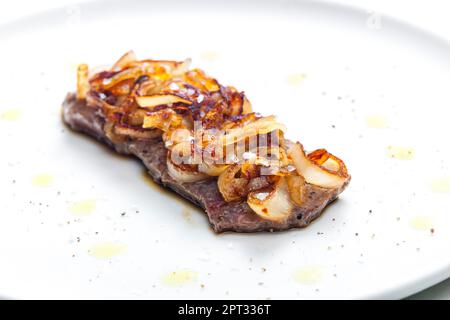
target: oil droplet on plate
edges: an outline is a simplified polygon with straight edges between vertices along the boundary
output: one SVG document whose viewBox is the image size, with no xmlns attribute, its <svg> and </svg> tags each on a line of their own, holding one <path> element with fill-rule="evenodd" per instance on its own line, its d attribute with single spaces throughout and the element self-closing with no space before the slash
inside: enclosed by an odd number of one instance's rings
<svg viewBox="0 0 450 320">
<path fill-rule="evenodd" d="M 218 59 L 219 55 L 217 52 L 213 52 L 212 51 L 208 52 L 203 52 L 200 56 L 201 59 L 205 61 L 214 61 Z"/>
<path fill-rule="evenodd" d="M 4 120 L 13 121 L 17 120 L 21 117 L 22 113 L 21 109 L 17 108 L 15 108 L 13 109 L 7 110 L 0 114 L 0 118 Z"/>
<path fill-rule="evenodd" d="M 306 75 L 304 74 L 293 74 L 288 76 L 287 81 L 289 85 L 297 85 L 301 83 L 306 79 Z"/>
<path fill-rule="evenodd" d="M 178 271 L 171 272 L 163 277 L 162 281 L 165 285 L 176 287 L 184 285 L 188 283 L 196 281 L 198 277 L 198 273 L 190 270 L 176 270 Z"/>
<path fill-rule="evenodd" d="M 450 193 L 450 179 L 448 178 L 441 178 L 431 181 L 431 182 L 430 186 L 432 191 L 436 193 Z"/>
<path fill-rule="evenodd" d="M 294 274 L 294 278 L 297 282 L 308 285 L 318 283 L 323 277 L 323 268 L 318 266 L 306 266 L 296 270 Z"/>
<path fill-rule="evenodd" d="M 123 245 L 115 243 L 101 243 L 91 247 L 88 251 L 89 255 L 96 258 L 101 259 L 110 259 L 123 253 L 126 251 L 126 247 Z"/>
<path fill-rule="evenodd" d="M 370 116 L 366 118 L 366 123 L 369 128 L 376 128 L 378 129 L 387 128 L 387 121 L 384 117 L 380 116 Z"/>
<path fill-rule="evenodd" d="M 96 201 L 92 199 L 87 200 L 74 203 L 73 204 L 69 206 L 69 210 L 72 214 L 80 216 L 84 216 L 89 215 L 93 212 L 96 206 Z"/>
<path fill-rule="evenodd" d="M 426 231 L 433 229 L 433 220 L 430 216 L 420 215 L 415 217 L 410 221 L 410 225 L 413 229 L 420 230 L 428 230 Z"/>
<path fill-rule="evenodd" d="M 415 153 L 414 149 L 413 148 L 409 148 L 397 146 L 388 146 L 387 148 L 387 152 L 389 157 L 401 160 L 410 160 L 414 157 Z"/>
<path fill-rule="evenodd" d="M 46 187 L 50 186 L 53 182 L 53 177 L 51 174 L 45 173 L 46 174 L 41 174 L 37 175 L 32 178 L 32 184 L 35 186 L 42 187 Z"/>
<path fill-rule="evenodd" d="M 184 206 L 182 210 L 182 215 L 185 220 L 190 223 L 193 223 L 192 215 L 192 211 L 188 207 Z"/>
</svg>

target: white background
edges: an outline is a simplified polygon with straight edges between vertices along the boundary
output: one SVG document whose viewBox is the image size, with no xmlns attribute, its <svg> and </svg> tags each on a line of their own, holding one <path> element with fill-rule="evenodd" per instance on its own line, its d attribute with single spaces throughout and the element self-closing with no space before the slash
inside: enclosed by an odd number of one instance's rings
<svg viewBox="0 0 450 320">
<path fill-rule="evenodd" d="M 366 9 L 368 13 L 373 12 L 383 15 L 389 15 L 432 32 L 443 38 L 450 40 L 450 22 L 448 19 L 448 2 L 441 0 L 375 0 L 334 0 L 334 2 L 353 5 Z M 54 8 L 81 2 L 86 2 L 90 0 L 43 0 L 39 1 L 23 0 L 15 0 L 2 3 L 0 10 L 0 25 L 24 16 Z M 413 296 L 412 298 L 425 299 L 450 299 L 450 279 L 444 282 Z"/>
</svg>

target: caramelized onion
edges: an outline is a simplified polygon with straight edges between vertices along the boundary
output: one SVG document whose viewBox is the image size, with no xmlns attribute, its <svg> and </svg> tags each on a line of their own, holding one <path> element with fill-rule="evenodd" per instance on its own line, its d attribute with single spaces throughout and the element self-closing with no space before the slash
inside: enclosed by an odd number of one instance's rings
<svg viewBox="0 0 450 320">
<path fill-rule="evenodd" d="M 128 123 L 133 126 L 138 126 L 142 127 L 144 120 L 144 119 L 147 114 L 149 112 L 143 109 L 136 109 L 128 115 Z"/>
<path fill-rule="evenodd" d="M 346 167 L 342 160 L 333 155 L 329 153 L 324 149 L 318 149 L 308 154 L 307 157 L 315 163 L 319 165 L 325 169 L 329 171 L 345 177 L 349 176 L 348 175 Z"/>
<path fill-rule="evenodd" d="M 256 191 L 262 189 L 267 188 L 273 183 L 273 179 L 269 176 L 258 176 L 260 177 L 255 177 L 250 180 L 247 186 L 247 188 L 249 192 Z"/>
<path fill-rule="evenodd" d="M 192 59 L 188 58 L 181 63 L 179 64 L 173 69 L 172 74 L 174 76 L 180 76 L 187 72 L 188 71 L 192 61 L 190 60 Z"/>
<path fill-rule="evenodd" d="M 104 89 L 108 90 L 116 85 L 121 82 L 127 80 L 132 79 L 136 79 L 143 75 L 145 72 L 142 67 L 136 67 L 132 68 L 127 68 L 115 74 L 113 73 L 112 77 L 107 77 L 102 80 L 102 85 Z"/>
<path fill-rule="evenodd" d="M 305 180 L 302 176 L 296 175 L 286 175 L 286 180 L 290 196 L 292 201 L 296 204 L 300 206 L 304 204 L 305 198 Z"/>
<path fill-rule="evenodd" d="M 226 132 L 222 136 L 222 141 L 223 145 L 227 145 L 231 144 L 236 143 L 247 138 L 258 135 L 266 134 L 276 130 L 279 130 L 283 132 L 286 130 L 285 126 L 275 121 L 275 116 L 269 116 L 267 117 L 259 118 L 253 122 L 249 123 L 242 127 L 232 128 Z"/>
<path fill-rule="evenodd" d="M 182 103 L 190 105 L 192 102 L 182 98 L 175 95 L 167 94 L 154 94 L 156 95 L 144 96 L 136 97 L 136 101 L 140 107 L 147 108 L 149 108 L 161 105 L 169 105 L 175 103 Z"/>
<path fill-rule="evenodd" d="M 193 140 L 194 140 L 194 138 L 190 130 L 185 128 L 177 128 L 175 129 L 167 132 L 163 138 L 169 145 L 176 144 L 183 142 L 189 142 Z"/>
<path fill-rule="evenodd" d="M 119 70 L 125 67 L 131 63 L 132 62 L 136 61 L 136 56 L 134 52 L 134 51 L 131 50 L 126 53 L 113 65 L 112 70 Z"/>
<path fill-rule="evenodd" d="M 125 141 L 126 138 L 127 137 L 122 135 L 116 134 L 114 127 L 115 127 L 114 123 L 110 122 L 106 122 L 104 126 L 105 135 L 106 135 L 108 139 L 114 143 L 121 143 Z"/>
<path fill-rule="evenodd" d="M 83 64 L 78 67 L 77 78 L 77 99 L 85 99 L 88 105 L 99 109 L 105 117 L 104 132 L 113 143 L 123 143 L 130 137 L 143 140 L 161 136 L 167 150 L 167 166 L 169 175 L 179 183 L 188 183 L 203 180 L 212 176 L 217 177 L 218 189 L 226 202 L 246 200 L 251 209 L 261 218 L 278 222 L 288 218 L 294 207 L 305 205 L 307 183 L 326 188 L 339 188 L 350 179 L 345 164 L 322 148 L 306 155 L 301 144 L 284 140 L 285 126 L 276 121 L 274 116 L 262 117 L 252 111 L 252 107 L 245 94 L 230 86 L 223 86 L 215 79 L 208 76 L 200 69 L 189 70 L 190 59 L 184 61 L 148 60 L 137 61 L 133 50 L 124 55 L 109 69 L 90 76 L 88 66 Z M 200 121 L 202 125 L 201 131 L 196 126 Z"/>
<path fill-rule="evenodd" d="M 246 96 L 245 95 L 243 99 L 242 114 L 248 114 L 252 112 L 252 107 L 250 101 L 248 100 Z"/>
<path fill-rule="evenodd" d="M 348 177 L 347 171 L 342 161 L 333 156 L 332 159 L 338 159 L 332 161 L 339 161 L 339 171 L 332 171 L 316 163 L 307 157 L 300 143 L 296 143 L 289 149 L 288 154 L 292 159 L 298 173 L 300 175 L 304 177 L 305 181 L 311 184 L 327 188 L 337 188 L 342 186 L 347 181 Z M 332 156 L 330 154 L 327 159 Z"/>
<path fill-rule="evenodd" d="M 288 188 L 285 178 L 281 177 L 272 187 L 256 191 L 250 192 L 248 195 L 247 202 L 251 209 L 259 216 L 264 219 L 277 222 L 285 220 L 290 214 L 294 206 L 293 205 L 290 199 Z"/>
<path fill-rule="evenodd" d="M 161 135 L 160 131 L 158 130 L 147 130 L 137 129 L 116 124 L 114 128 L 114 132 L 115 134 L 124 135 L 138 139 L 142 139 L 146 140 L 155 138 Z"/>
<path fill-rule="evenodd" d="M 228 167 L 228 165 L 208 164 L 207 164 L 204 162 L 200 163 L 198 166 L 199 173 L 200 172 L 204 173 L 210 176 L 220 176 Z"/>
<path fill-rule="evenodd" d="M 168 172 L 171 177 L 178 182 L 185 183 L 195 182 L 207 179 L 208 175 L 194 171 L 195 170 L 189 171 L 191 170 L 183 170 L 181 167 L 174 164 L 170 160 L 168 156 L 167 162 Z"/>
<path fill-rule="evenodd" d="M 88 74 L 89 70 L 88 65 L 84 64 L 80 64 L 78 67 L 77 74 L 77 99 L 80 100 L 86 99 L 86 97 L 90 87 L 89 88 Z"/>
<path fill-rule="evenodd" d="M 197 164 L 201 162 L 200 155 L 195 153 L 195 150 L 191 141 L 185 141 L 175 144 L 177 145 L 168 146 L 169 150 L 170 150 L 169 155 L 173 164 L 178 165 L 188 165 Z M 166 144 L 167 147 L 167 141 Z"/>
<path fill-rule="evenodd" d="M 244 198 L 247 193 L 246 187 L 248 183 L 248 179 L 244 177 L 239 177 L 238 174 L 240 173 L 241 167 L 238 165 L 231 165 L 219 176 L 218 181 L 218 188 L 224 199 L 226 202 L 236 201 Z"/>
<path fill-rule="evenodd" d="M 142 127 L 147 129 L 148 128 L 157 128 L 166 131 L 173 127 L 179 127 L 183 122 L 183 118 L 171 109 L 164 109 L 150 114 L 145 116 L 143 120 L 143 124 Z"/>
<path fill-rule="evenodd" d="M 198 69 L 194 69 L 186 72 L 183 76 L 184 76 L 184 80 L 190 84 L 191 85 L 205 91 L 210 92 L 214 92 L 219 91 L 220 87 L 218 83 L 215 79 L 208 77 L 202 70 Z"/>
</svg>

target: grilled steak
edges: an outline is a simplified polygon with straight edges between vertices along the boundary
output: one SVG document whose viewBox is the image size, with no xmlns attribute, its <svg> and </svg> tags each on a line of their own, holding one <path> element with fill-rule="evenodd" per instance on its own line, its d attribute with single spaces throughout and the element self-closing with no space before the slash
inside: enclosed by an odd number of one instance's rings
<svg viewBox="0 0 450 320">
<path fill-rule="evenodd" d="M 301 206 L 295 206 L 288 218 L 282 221 L 272 221 L 264 219 L 254 213 L 245 200 L 230 202 L 226 202 L 219 191 L 216 177 L 211 177 L 206 180 L 188 183 L 180 183 L 176 181 L 168 174 L 167 165 L 167 151 L 162 140 L 158 135 L 153 139 L 142 140 L 129 137 L 121 142 L 112 142 L 105 133 L 105 119 L 99 109 L 87 105 L 86 100 L 76 100 L 76 94 L 69 93 L 63 104 L 64 114 L 63 112 L 64 121 L 74 130 L 85 133 L 105 143 L 121 154 L 132 155 L 141 159 L 154 181 L 165 187 L 170 189 L 204 209 L 215 232 L 221 233 L 226 231 L 245 232 L 270 231 L 278 231 L 296 228 L 304 227 L 320 216 L 322 210 L 342 192 L 349 182 L 350 178 L 341 186 L 337 188 L 324 188 L 310 184 L 306 184 L 304 202 Z"/>
</svg>

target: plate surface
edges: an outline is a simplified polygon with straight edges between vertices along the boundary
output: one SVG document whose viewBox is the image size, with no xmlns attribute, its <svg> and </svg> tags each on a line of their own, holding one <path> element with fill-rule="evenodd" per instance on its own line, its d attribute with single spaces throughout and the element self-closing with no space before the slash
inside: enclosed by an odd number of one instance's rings
<svg viewBox="0 0 450 320">
<path fill-rule="evenodd" d="M 25 298 L 215 298 L 289 299 L 340 298 L 400 298 L 421 290 L 450 276 L 450 213 L 447 204 L 450 194 L 448 107 L 450 103 L 450 46 L 441 39 L 386 17 L 372 16 L 364 11 L 327 4 L 297 1 L 248 1 L 244 4 L 231 1 L 221 4 L 198 1 L 128 1 L 123 4 L 113 1 L 91 3 L 59 9 L 31 17 L 0 27 L 1 56 L 0 137 L 0 188 L 2 203 L 0 214 L 0 294 L 6 297 Z M 307 149 L 326 148 L 346 161 L 353 178 L 350 188 L 307 229 L 276 233 L 215 235 L 202 211 L 149 182 L 139 161 L 118 156 L 87 137 L 70 131 L 60 121 L 60 107 L 65 94 L 75 88 L 75 70 L 78 63 L 87 62 L 92 66 L 112 63 L 128 49 L 134 49 L 140 58 L 173 59 L 193 58 L 194 64 L 225 83 L 245 91 L 256 110 L 264 114 L 274 114 L 289 127 L 288 137 L 302 141 Z"/>
</svg>

